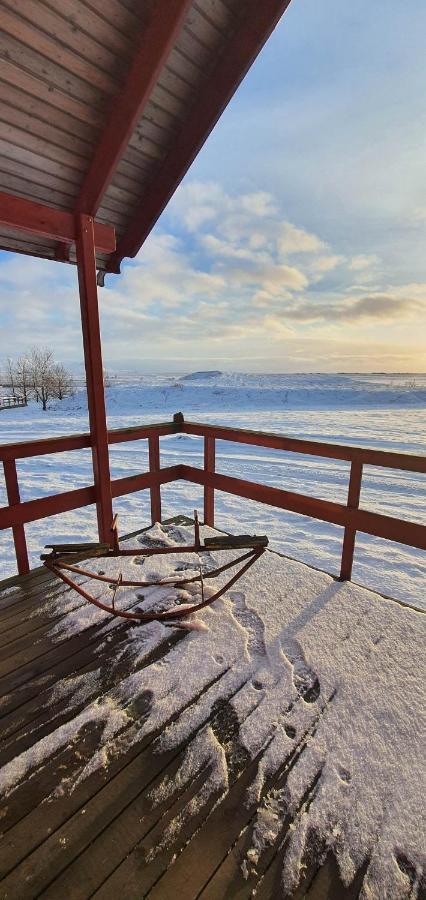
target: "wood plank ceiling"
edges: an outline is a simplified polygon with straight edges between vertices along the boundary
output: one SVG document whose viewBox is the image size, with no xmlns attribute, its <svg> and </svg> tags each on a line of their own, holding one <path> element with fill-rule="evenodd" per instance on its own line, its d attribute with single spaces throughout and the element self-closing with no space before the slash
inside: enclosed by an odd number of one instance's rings
<svg viewBox="0 0 426 900">
<path fill-rule="evenodd" d="M 160 0 L 23 0 L 0 0 L 0 190 L 70 212 L 81 207 L 86 176 L 115 107 L 125 101 L 126 80 L 154 20 L 171 9 Z M 116 228 L 118 251 L 113 260 L 104 254 L 97 255 L 98 268 L 118 271 L 122 256 L 135 254 L 250 64 L 288 4 L 285 0 L 263 0 L 263 14 L 252 0 L 169 0 L 182 14 L 167 54 L 163 53 L 157 76 L 108 179 L 94 210 L 82 209 Z M 0 248 L 48 258 L 61 258 L 55 242 L 2 227 L 0 231 Z M 223 60 L 225 69 L 228 54 L 230 84 L 224 82 L 202 129 L 183 150 L 182 141 L 192 114 L 214 83 Z M 159 192 L 158 210 L 154 203 L 149 220 L 139 228 L 138 211 L 149 190 L 154 188 L 179 143 L 181 147 L 181 165 Z M 69 260 L 76 260 L 72 249 Z"/>
</svg>

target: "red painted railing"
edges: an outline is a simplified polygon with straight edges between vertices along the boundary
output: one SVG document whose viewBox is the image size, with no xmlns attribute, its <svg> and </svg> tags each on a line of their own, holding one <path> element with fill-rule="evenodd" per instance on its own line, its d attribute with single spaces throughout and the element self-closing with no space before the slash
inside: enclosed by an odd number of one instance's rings
<svg viewBox="0 0 426 900">
<path fill-rule="evenodd" d="M 108 444 L 147 439 L 149 448 L 149 472 L 110 481 L 109 489 L 112 498 L 149 488 L 151 499 L 151 517 L 153 522 L 161 520 L 161 485 L 177 480 L 185 480 L 204 487 L 204 522 L 214 526 L 215 489 L 340 526 L 344 529 L 340 576 L 343 581 L 351 578 L 356 531 L 426 550 L 426 526 L 394 517 L 363 510 L 359 506 L 363 465 L 426 473 L 426 457 L 290 438 L 279 435 L 184 421 L 180 413 L 170 422 L 109 431 Z M 221 440 L 350 462 L 350 470 L 347 503 L 341 504 L 216 473 L 215 458 L 216 440 Z M 0 529 L 12 528 L 19 574 L 26 574 L 29 570 L 24 524 L 95 503 L 97 499 L 95 485 L 21 503 L 16 466 L 17 459 L 87 448 L 92 446 L 89 433 L 0 446 L 0 460 L 3 464 L 9 506 L 0 508 Z M 182 465 L 160 468 L 160 437 L 180 432 L 204 437 L 204 469 Z"/>
</svg>

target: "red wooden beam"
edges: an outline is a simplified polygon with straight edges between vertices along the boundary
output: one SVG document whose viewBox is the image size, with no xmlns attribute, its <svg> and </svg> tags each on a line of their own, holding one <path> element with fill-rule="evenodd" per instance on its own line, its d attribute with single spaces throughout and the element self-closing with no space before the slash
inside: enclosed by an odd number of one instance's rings
<svg viewBox="0 0 426 900">
<path fill-rule="evenodd" d="M 107 271 L 119 272 L 122 258 L 135 256 L 204 143 L 242 80 L 289 4 L 291 0 L 251 0 L 226 48 L 219 58 L 215 67 L 158 172 L 143 196 L 141 203 L 126 232 L 119 242 L 116 252 L 108 263 Z"/>
<path fill-rule="evenodd" d="M 120 497 L 127 494 L 154 487 L 158 487 L 162 484 L 169 483 L 181 479 L 181 466 L 177 465 L 158 470 L 157 472 L 148 472 L 140 474 L 128 476 L 119 479 L 115 479 L 111 482 L 112 494 L 113 497 Z"/>
<path fill-rule="evenodd" d="M 81 488 L 23 502 L 17 502 L 6 507 L 0 507 L 0 530 L 8 528 L 17 529 L 28 523 L 90 505 L 96 503 L 96 488 L 92 485 L 87 487 Z M 148 472 L 111 481 L 112 497 L 118 497 L 130 493 L 146 489 L 156 485 L 172 482 L 181 478 L 181 466 L 177 465 L 165 468 L 155 473 Z"/>
<path fill-rule="evenodd" d="M 121 158 L 166 60 L 174 44 L 192 0 L 156 0 L 151 9 L 150 18 L 142 33 L 138 49 L 125 82 L 117 97 L 113 99 L 111 112 L 104 131 L 95 151 L 90 167 L 85 177 L 76 205 L 77 210 L 91 215 L 95 214 L 112 178 L 117 165 Z"/>
<path fill-rule="evenodd" d="M 180 467 L 180 478 L 201 485 L 209 485 L 215 489 L 281 509 L 289 511 L 344 527 L 348 526 L 354 530 L 421 549 L 426 550 L 426 526 L 420 524 L 359 509 L 354 509 L 332 502 L 220 474 L 210 474 L 191 466 L 184 465 Z"/>
<path fill-rule="evenodd" d="M 108 543 L 112 540 L 111 528 L 113 517 L 111 492 L 107 428 L 104 389 L 104 381 L 96 277 L 96 267 L 93 218 L 82 214 L 76 216 L 78 237 L 76 246 L 82 328 L 92 453 L 96 498 L 99 536 L 100 541 Z"/>
<path fill-rule="evenodd" d="M 26 539 L 24 526 L 18 524 L 13 527 L 13 535 L 17 565 L 19 575 L 25 575 L 30 571 L 29 564 Z M 20 495 L 15 460 L 6 460 L 3 464 L 7 495 L 9 506 L 12 507 L 20 503 Z"/>
<path fill-rule="evenodd" d="M 151 474 L 157 474 L 160 470 L 160 447 L 159 438 L 158 434 L 149 437 L 149 468 Z M 160 486 L 159 483 L 151 485 L 151 519 L 152 523 L 161 522 L 161 495 Z"/>
<path fill-rule="evenodd" d="M 218 490 L 278 508 L 298 513 L 313 518 L 343 526 L 347 523 L 347 509 L 343 505 L 296 493 L 217 473 L 210 473 L 194 467 L 182 465 L 180 477 L 191 482 L 202 485 L 206 485 Z"/>
<path fill-rule="evenodd" d="M 208 485 L 205 485 L 204 490 L 204 524 L 214 527 L 214 515 L 215 509 L 214 488 Z M 207 435 L 204 439 L 204 470 L 206 474 L 212 474 L 215 470 L 215 439 Z"/>
<path fill-rule="evenodd" d="M 26 441 L 0 445 L 0 461 L 13 460 L 87 448 L 91 447 L 91 438 L 89 433 L 78 434 Z M 177 433 L 181 430 L 181 425 L 173 423 L 163 423 L 141 426 L 131 426 L 127 428 L 109 430 L 108 435 L 108 444 L 146 439 L 155 434 L 159 436 Z"/>
<path fill-rule="evenodd" d="M 0 459 L 1 461 L 40 456 L 90 447 L 91 443 L 90 434 L 86 433 L 50 438 L 0 445 Z"/>
<path fill-rule="evenodd" d="M 355 460 L 363 464 L 423 473 L 426 473 L 426 455 L 418 455 L 377 450 L 348 445 L 344 445 L 293 438 L 273 433 L 242 429 L 235 429 L 230 427 L 185 421 L 180 428 L 182 432 L 206 437 L 211 435 L 214 439 L 264 447 L 297 453 L 351 462 Z"/>
<path fill-rule="evenodd" d="M 423 473 L 426 473 L 426 456 L 377 450 L 367 448 L 291 438 L 277 434 L 222 426 L 184 421 L 180 422 L 173 421 L 109 430 L 107 439 L 110 444 L 149 438 L 151 434 L 166 435 L 180 432 L 227 441 L 351 462 L 355 460 L 363 464 Z M 90 447 L 90 434 L 79 434 L 0 445 L 0 460 L 23 458 Z"/>
<path fill-rule="evenodd" d="M 90 486 L 24 502 L 7 507 L 0 507 L 0 530 L 7 528 L 14 528 L 30 522 L 90 505 L 96 502 L 96 494 L 94 486 Z"/>
<path fill-rule="evenodd" d="M 110 444 L 150 438 L 153 434 L 159 436 L 179 433 L 182 429 L 181 425 L 173 422 L 167 423 L 158 423 L 140 426 L 132 426 L 121 429 L 113 429 L 108 432 L 108 440 Z"/>
<path fill-rule="evenodd" d="M 354 554 L 355 547 L 356 531 L 352 526 L 346 526 L 345 528 L 342 552 L 340 578 L 342 581 L 351 579 Z M 360 500 L 363 464 L 358 461 L 352 461 L 351 466 L 347 506 L 351 509 L 358 509 Z"/>
<path fill-rule="evenodd" d="M 75 214 L 59 210 L 5 193 L 0 191 L 0 224 L 15 229 L 34 234 L 67 244 L 75 243 L 77 236 Z M 105 253 L 112 253 L 115 248 L 115 232 L 112 226 L 94 222 L 94 239 L 96 248 Z"/>
</svg>

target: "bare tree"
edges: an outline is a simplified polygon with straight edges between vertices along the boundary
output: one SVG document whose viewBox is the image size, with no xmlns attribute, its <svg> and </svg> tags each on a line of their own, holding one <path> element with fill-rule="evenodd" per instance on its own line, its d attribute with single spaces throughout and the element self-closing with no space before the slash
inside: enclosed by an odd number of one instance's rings
<svg viewBox="0 0 426 900">
<path fill-rule="evenodd" d="M 48 401 L 54 398 L 61 399 L 74 393 L 74 381 L 72 376 L 61 363 L 55 363 L 53 351 L 46 347 L 33 347 L 19 357 L 16 363 L 9 357 L 6 361 L 6 376 L 14 397 L 18 394 L 23 397 L 26 402 L 31 397 L 42 404 L 43 410 L 46 410 Z"/>
<path fill-rule="evenodd" d="M 61 400 L 68 396 L 74 395 L 74 380 L 72 376 L 60 362 L 52 366 L 52 372 L 54 396 L 58 399 Z"/>
<path fill-rule="evenodd" d="M 30 352 L 30 357 L 31 385 L 36 401 L 42 403 L 43 410 L 46 410 L 48 400 L 54 396 L 53 357 L 53 351 L 48 348 L 41 348 L 33 347 Z"/>
<path fill-rule="evenodd" d="M 15 365 L 12 359 L 9 356 L 6 360 L 6 372 L 8 380 L 8 385 L 12 392 L 12 396 L 15 397 L 16 395 L 16 378 Z"/>
<path fill-rule="evenodd" d="M 31 387 L 31 362 L 28 353 L 23 353 L 18 359 L 15 365 L 16 384 L 20 394 L 24 399 L 27 404 L 29 394 Z"/>
</svg>

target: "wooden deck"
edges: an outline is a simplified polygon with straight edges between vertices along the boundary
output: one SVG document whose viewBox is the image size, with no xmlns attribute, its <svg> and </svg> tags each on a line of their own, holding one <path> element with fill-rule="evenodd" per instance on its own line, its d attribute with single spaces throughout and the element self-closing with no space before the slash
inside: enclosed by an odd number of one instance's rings
<svg viewBox="0 0 426 900">
<path fill-rule="evenodd" d="M 98 748 L 101 724 L 90 720 L 73 741 L 73 734 L 43 762 L 34 755 L 29 775 L 3 800 L 0 809 L 0 898 L 114 898 L 190 898 L 242 900 L 251 896 L 255 887 L 258 900 L 283 896 L 280 881 L 282 858 L 291 822 L 287 820 L 278 839 L 262 856 L 255 874 L 244 880 L 240 866 L 250 842 L 250 829 L 257 807 L 246 803 L 246 790 L 255 775 L 258 759 L 252 759 L 237 740 L 235 713 L 227 700 L 213 708 L 209 723 L 226 756 L 230 789 L 224 798 L 212 793 L 205 808 L 189 816 L 184 816 L 208 774 L 207 767 L 192 781 L 182 784 L 181 791 L 152 802 L 153 793 L 168 775 L 172 779 L 182 763 L 187 742 L 164 753 L 153 752 L 158 730 L 129 746 L 75 786 L 76 777 L 84 763 L 89 763 Z M 125 651 L 130 623 L 118 621 L 105 636 L 105 619 L 70 637 L 51 632 L 70 608 L 70 590 L 63 591 L 60 606 L 50 603 L 65 586 L 43 569 L 28 576 L 1 583 L 0 592 L 1 767 L 44 739 L 114 687 L 135 668 Z M 294 897 L 325 898 L 358 897 L 365 872 L 360 872 L 350 889 L 343 889 L 333 855 L 320 866 L 315 846 L 306 861 L 305 877 Z M 306 746 L 307 736 L 303 734 L 268 786 L 282 787 Z M 188 639 L 184 633 L 170 629 L 166 640 L 145 657 L 139 668 L 167 656 L 174 643 Z M 151 699 L 148 692 L 129 707 L 129 727 L 135 732 L 146 717 Z M 161 852 L 156 851 L 169 824 L 181 815 L 181 828 Z M 77 675 L 79 679 L 71 707 L 69 695 L 60 689 Z M 314 782 L 300 802 L 300 811 L 308 808 L 316 789 Z M 74 593 L 73 607 L 84 602 Z M 101 680 L 89 677 L 100 668 Z M 61 782 L 66 786 L 62 793 L 56 789 Z"/>
</svg>

